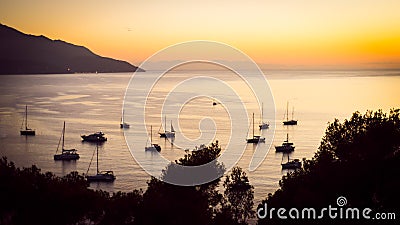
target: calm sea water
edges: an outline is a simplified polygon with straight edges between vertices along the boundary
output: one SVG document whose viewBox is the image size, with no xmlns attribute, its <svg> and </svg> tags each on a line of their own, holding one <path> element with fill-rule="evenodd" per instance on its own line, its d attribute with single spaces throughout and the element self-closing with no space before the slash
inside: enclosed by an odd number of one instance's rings
<svg viewBox="0 0 400 225">
<path fill-rule="evenodd" d="M 90 184 L 93 189 L 101 189 L 112 192 L 146 188 L 149 175 L 140 167 L 132 156 L 126 144 L 123 130 L 119 128 L 124 94 L 132 74 L 115 74 L 32 75 L 0 76 L 0 154 L 15 162 L 17 166 L 26 167 L 35 164 L 44 171 L 49 171 L 61 176 L 75 170 L 85 174 L 97 146 L 81 142 L 80 135 L 102 130 L 109 140 L 99 147 L 99 170 L 113 170 L 117 177 L 113 184 L 96 183 Z M 276 131 L 271 148 L 265 160 L 257 170 L 248 173 L 251 183 L 255 188 L 255 198 L 257 203 L 266 197 L 269 192 L 274 192 L 278 187 L 278 181 L 287 171 L 281 171 L 282 154 L 275 153 L 273 146 L 281 144 L 288 132 L 290 140 L 296 145 L 296 150 L 291 154 L 291 158 L 311 158 L 318 147 L 328 122 L 336 118 L 340 119 L 349 118 L 356 109 L 364 113 L 367 109 L 382 109 L 387 112 L 392 108 L 400 108 L 400 77 L 398 71 L 272 71 L 265 72 L 271 86 L 276 108 L 276 120 L 269 118 L 271 125 L 276 125 Z M 196 138 L 200 134 L 199 125 L 203 117 L 213 118 L 216 128 L 216 136 L 223 148 L 229 140 L 230 134 L 224 124 L 229 124 L 229 115 L 221 105 L 212 106 L 212 99 L 198 98 L 188 103 L 179 116 L 179 135 L 184 135 L 189 138 Z M 175 71 L 168 79 L 164 79 L 160 85 L 154 89 L 152 104 L 146 108 L 146 122 L 153 127 L 153 142 L 161 144 L 162 155 L 172 161 L 184 155 L 184 151 L 157 136 L 162 119 L 159 113 L 159 109 L 163 103 L 162 97 L 177 81 L 180 75 L 193 76 L 216 74 L 240 86 L 240 81 L 236 81 L 228 71 Z M 81 158 L 75 162 L 62 162 L 53 160 L 61 134 L 63 121 L 66 121 L 65 148 L 77 148 Z M 25 105 L 28 105 L 29 117 L 29 127 L 36 129 L 36 136 L 28 137 L 20 136 L 19 131 L 24 115 Z M 287 101 L 294 107 L 294 117 L 300 121 L 297 126 L 284 127 L 282 123 Z M 247 169 L 255 147 L 249 143 L 238 165 Z M 249 102 L 249 113 L 256 112 L 257 124 L 260 116 L 255 103 Z M 136 74 L 141 77 L 141 82 L 147 82 L 146 75 L 150 72 Z M 234 144 L 242 145 L 245 140 L 232 140 Z M 241 94 L 244 99 L 251 99 L 244 90 Z M 93 163 L 88 173 L 95 173 L 95 163 Z M 247 124 L 240 132 L 248 132 Z M 144 146 L 138 144 L 138 149 L 144 151 Z M 208 132 L 207 126 L 201 128 L 203 132 Z M 271 130 L 264 130 L 262 134 L 266 134 Z M 211 88 L 208 83 L 204 88 Z M 178 116 L 171 114 L 171 119 Z M 135 130 L 133 123 L 130 130 Z M 150 156 L 147 162 L 152 163 Z"/>
</svg>

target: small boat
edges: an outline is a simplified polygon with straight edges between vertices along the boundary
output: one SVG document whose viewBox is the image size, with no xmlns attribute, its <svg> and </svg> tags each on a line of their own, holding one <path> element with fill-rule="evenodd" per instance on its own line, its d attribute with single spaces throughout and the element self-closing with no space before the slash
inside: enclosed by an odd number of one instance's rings
<svg viewBox="0 0 400 225">
<path fill-rule="evenodd" d="M 253 114 L 253 118 L 252 120 L 253 124 L 252 122 L 253 126 L 253 137 L 251 138 L 246 139 L 247 143 L 256 143 L 256 144 L 260 142 L 265 142 L 265 137 L 261 137 L 260 135 L 254 135 L 254 112 Z"/>
<path fill-rule="evenodd" d="M 92 182 L 113 182 L 116 178 L 116 177 L 113 172 L 114 171 L 98 171 L 96 175 L 87 176 L 86 175 L 87 181 Z"/>
<path fill-rule="evenodd" d="M 161 146 L 160 146 L 157 144 L 153 144 L 152 141 L 152 127 L 151 125 L 151 129 L 150 142 L 150 146 L 147 146 L 145 147 L 145 151 L 156 151 L 160 152 L 161 150 Z"/>
<path fill-rule="evenodd" d="M 35 130 L 34 130 L 30 128 L 28 128 L 28 113 L 27 106 L 26 104 L 25 117 L 23 123 L 25 123 L 25 130 L 22 129 L 22 125 L 21 124 L 20 135 L 32 136 L 35 136 Z"/>
<path fill-rule="evenodd" d="M 260 130 L 261 129 L 268 129 L 269 127 L 269 123 L 263 122 L 259 125 Z"/>
<path fill-rule="evenodd" d="M 295 159 L 291 160 L 289 158 L 289 153 L 288 156 L 288 161 L 285 163 L 281 163 L 282 169 L 300 169 L 302 165 L 301 161 L 299 159 Z M 283 155 L 282 157 L 282 162 L 283 160 Z"/>
<path fill-rule="evenodd" d="M 172 119 L 171 122 L 171 131 L 164 130 L 166 131 L 163 134 L 162 132 L 158 132 L 160 136 L 160 137 L 165 138 L 174 138 L 175 136 L 175 131 L 172 124 Z M 164 125 L 165 129 L 167 125 L 166 124 L 166 115 L 164 121 L 165 127 Z M 160 127 L 159 131 L 160 131 L 161 127 Z"/>
<path fill-rule="evenodd" d="M 261 121 L 259 125 L 259 129 L 261 130 L 262 129 L 267 129 L 269 128 L 269 124 L 268 122 L 264 122 L 263 119 L 263 102 L 262 104 L 262 108 L 260 120 Z"/>
<path fill-rule="evenodd" d="M 122 128 L 126 129 L 130 128 L 130 125 L 125 122 L 123 122 L 120 124 L 120 128 Z"/>
<path fill-rule="evenodd" d="M 130 125 L 124 122 L 120 124 L 120 128 L 122 128 L 126 129 L 130 128 Z"/>
<path fill-rule="evenodd" d="M 294 111 L 294 107 L 292 110 L 292 118 L 290 121 L 288 117 L 288 112 L 289 102 L 287 102 L 287 108 L 285 116 L 286 114 L 286 120 L 284 121 L 283 122 L 284 125 L 297 125 L 297 120 L 295 120 L 293 119 Z"/>
<path fill-rule="evenodd" d="M 103 136 L 106 135 L 101 131 L 91 134 L 87 135 L 81 135 L 81 138 L 84 140 L 82 141 L 95 142 L 103 142 L 107 141 L 107 138 Z"/>
<path fill-rule="evenodd" d="M 170 126 L 171 131 L 166 131 L 165 134 L 166 138 L 175 138 L 175 132 L 174 128 L 172 124 L 172 120 Z"/>
<path fill-rule="evenodd" d="M 98 152 L 98 143 L 96 146 L 96 151 L 97 155 L 96 159 L 97 163 L 97 173 L 94 175 L 86 175 L 86 178 L 88 182 L 115 182 L 113 181 L 117 178 L 116 177 L 113 172 L 114 171 L 109 170 L 105 171 L 99 171 Z M 89 169 L 92 161 L 90 163 L 86 174 L 88 174 Z M 93 160 L 93 157 L 92 158 Z"/>
<path fill-rule="evenodd" d="M 121 119 L 120 128 L 122 129 L 126 129 L 130 128 L 130 124 L 129 124 L 125 122 L 124 121 L 124 111 L 123 111 Z"/>
<path fill-rule="evenodd" d="M 275 146 L 276 152 L 283 152 L 288 153 L 294 151 L 295 147 L 292 143 L 288 141 L 288 133 L 287 135 L 287 139 L 282 143 L 283 144 L 279 146 Z"/>
<path fill-rule="evenodd" d="M 63 128 L 62 132 L 62 135 L 58 144 L 57 148 L 56 153 L 54 156 L 54 160 L 78 160 L 80 157 L 76 149 L 64 149 L 64 144 L 65 144 L 64 140 L 65 134 L 65 120 L 64 122 Z M 62 139 L 62 143 L 61 154 L 57 154 L 60 144 L 61 139 Z"/>
</svg>

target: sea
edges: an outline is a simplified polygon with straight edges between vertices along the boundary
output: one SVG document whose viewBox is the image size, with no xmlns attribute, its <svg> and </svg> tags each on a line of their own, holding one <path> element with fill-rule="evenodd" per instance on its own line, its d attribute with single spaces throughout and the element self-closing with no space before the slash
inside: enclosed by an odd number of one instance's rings
<svg viewBox="0 0 400 225">
<path fill-rule="evenodd" d="M 76 170 L 81 174 L 96 174 L 96 148 L 98 147 L 99 170 L 113 170 L 117 179 L 112 183 L 91 183 L 90 188 L 104 190 L 110 192 L 127 192 L 137 189 L 145 190 L 151 174 L 142 166 L 158 168 L 159 157 L 173 162 L 201 143 L 207 145 L 217 140 L 228 161 L 244 169 L 254 190 L 256 205 L 279 188 L 279 180 L 289 171 L 281 169 L 281 163 L 287 161 L 287 155 L 275 152 L 274 146 L 279 145 L 288 138 L 295 146 L 295 151 L 289 155 L 290 159 L 311 159 L 317 151 L 328 124 L 336 118 L 342 121 L 351 117 L 352 113 L 356 111 L 364 113 L 368 110 L 382 110 L 388 113 L 391 108 L 400 108 L 400 71 L 388 70 L 317 71 L 281 70 L 263 71 L 269 93 L 269 99 L 259 99 L 247 81 L 248 77 L 222 70 L 175 70 L 162 75 L 163 77 L 153 84 L 153 76 L 159 71 L 150 71 L 135 73 L 50 74 L 44 75 L 0 75 L 0 156 L 5 156 L 19 167 L 29 167 L 34 164 L 44 172 L 49 170 L 60 177 Z M 237 109 L 229 107 L 222 95 L 207 96 L 208 90 L 219 89 L 220 82 L 213 83 L 213 78 L 235 90 L 238 99 L 227 99 L 232 102 L 245 103 L 245 123 L 237 125 L 232 119 L 240 113 Z M 54 161 L 53 156 L 58 149 L 64 120 L 66 124 L 65 137 L 65 149 L 78 149 L 81 158 L 76 161 Z M 140 94 L 142 85 L 151 84 L 146 104 L 131 102 L 125 95 L 131 91 Z M 101 130 L 109 140 L 100 146 L 82 141 L 80 135 L 93 133 Z M 19 131 L 24 122 L 26 104 L 28 108 L 28 126 L 36 131 L 36 136 L 21 136 Z M 176 133 L 175 140 L 167 140 L 159 137 L 158 132 L 163 132 L 166 118 L 167 131 L 172 123 Z M 265 143 L 256 144 L 247 144 L 245 138 L 251 137 L 253 130 L 252 116 L 254 112 L 254 134 L 266 137 Z M 144 149 L 150 141 L 160 145 L 162 149 L 160 153 L 146 153 Z M 298 120 L 298 124 L 293 126 L 284 126 L 281 122 L 287 118 Z M 270 124 L 270 128 L 260 131 L 257 126 L 263 119 Z M 257 151 L 262 153 L 256 166 L 249 167 Z M 130 125 L 130 129 L 120 129 L 121 117 Z M 184 82 L 186 79 L 213 77 L 205 81 Z M 193 90 L 204 90 L 204 94 L 191 98 Z M 243 149 L 239 154 L 230 154 L 230 148 Z M 170 103 L 176 106 L 165 111 Z M 184 84 L 186 88 L 176 88 Z M 226 173 L 230 173 L 231 164 Z M 134 120 L 143 117 L 142 121 Z"/>
</svg>

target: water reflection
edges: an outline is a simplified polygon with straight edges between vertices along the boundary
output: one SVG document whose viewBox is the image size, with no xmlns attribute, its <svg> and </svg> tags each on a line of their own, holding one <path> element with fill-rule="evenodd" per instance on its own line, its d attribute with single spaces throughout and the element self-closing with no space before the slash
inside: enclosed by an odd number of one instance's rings
<svg viewBox="0 0 400 225">
<path fill-rule="evenodd" d="M 125 143 L 124 131 L 119 128 L 123 95 L 131 74 L 99 74 L 100 79 L 92 79 L 92 74 L 74 74 L 72 75 L 58 75 L 0 76 L 0 150 L 0 155 L 6 156 L 18 166 L 30 166 L 35 163 L 43 171 L 51 171 L 58 175 L 64 175 L 75 169 L 81 174 L 86 172 L 95 150 L 95 143 L 82 142 L 80 135 L 102 130 L 106 133 L 108 141 L 99 146 L 99 167 L 113 170 L 117 178 L 113 184 L 92 183 L 90 187 L 96 189 L 101 188 L 108 191 L 129 191 L 133 189 L 145 188 L 149 175 L 137 165 Z M 295 151 L 290 155 L 291 159 L 311 158 L 319 145 L 328 121 L 332 121 L 335 117 L 340 119 L 348 118 L 353 111 L 380 108 L 387 110 L 400 105 L 399 76 L 380 77 L 345 77 L 331 73 L 323 79 L 312 76 L 303 71 L 299 76 L 293 76 L 293 72 L 278 72 L 268 75 L 276 103 L 276 121 L 272 121 L 264 111 L 265 118 L 270 121 L 270 126 L 277 126 L 273 145 L 280 145 L 288 132 L 291 141 L 296 145 Z M 184 134 L 192 138 L 199 137 L 199 118 L 196 113 L 217 118 L 215 123 L 217 130 L 205 130 L 209 132 L 215 132 L 223 151 L 230 138 L 227 120 L 229 116 L 220 104 L 213 106 L 208 99 L 199 99 L 185 109 L 180 121 Z M 281 168 L 282 154 L 275 153 L 274 146 L 270 149 L 261 144 L 263 151 L 270 151 L 265 160 L 256 171 L 248 173 L 250 181 L 255 188 L 256 201 L 266 196 L 268 192 L 273 192 L 278 186 L 278 181 L 287 171 Z M 60 128 L 64 120 L 68 121 L 68 132 L 66 136 L 69 148 L 77 148 L 81 157 L 77 162 L 54 162 L 53 157 L 60 135 Z M 178 133 L 175 140 L 155 139 L 162 147 L 161 154 L 172 161 L 184 155 L 184 149 L 176 148 Z M 23 115 L 25 104 L 31 105 L 29 123 L 37 130 L 37 136 L 19 136 L 19 130 Z M 297 126 L 289 127 L 281 125 L 288 98 L 296 106 L 296 118 L 300 121 Z M 149 124 L 159 126 L 163 118 L 159 117 L 158 98 L 153 98 L 154 110 L 148 108 Z M 248 144 L 238 165 L 246 170 L 257 146 Z M 144 146 L 138 144 L 133 147 L 151 162 L 156 169 L 159 155 L 144 151 Z M 130 132 L 134 135 L 146 135 L 135 133 L 135 124 L 131 124 Z M 233 85 L 240 86 L 230 75 L 226 75 Z M 156 90 L 165 95 L 163 86 L 159 85 Z M 249 103 L 249 112 L 257 110 Z M 248 128 L 246 127 L 236 131 L 246 133 Z M 176 80 L 181 79 L 177 71 L 174 75 Z M 244 139 L 231 141 L 245 143 Z M 267 129 L 262 131 L 263 136 L 268 133 Z M 174 82 L 165 86 L 172 86 Z M 367 72 L 358 72 L 362 75 Z M 147 77 L 143 76 L 144 83 Z"/>
</svg>

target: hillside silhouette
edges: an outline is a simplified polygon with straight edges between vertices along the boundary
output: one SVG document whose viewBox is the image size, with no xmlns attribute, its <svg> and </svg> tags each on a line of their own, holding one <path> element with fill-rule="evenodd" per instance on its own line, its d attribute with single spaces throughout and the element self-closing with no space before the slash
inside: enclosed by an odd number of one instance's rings
<svg viewBox="0 0 400 225">
<path fill-rule="evenodd" d="M 13 28 L 0 24 L 0 74 L 55 74 L 78 73 L 102 73 L 125 72 L 143 71 L 143 70 L 127 62 L 110 58 L 100 56 L 95 54 L 85 47 L 72 44 L 59 40 L 52 40 L 42 35 L 40 36 L 25 34 Z"/>
</svg>

